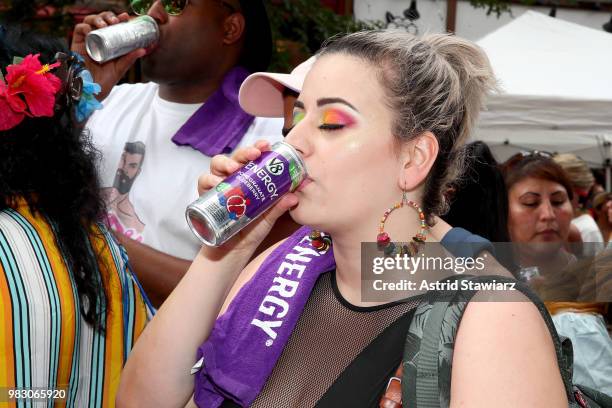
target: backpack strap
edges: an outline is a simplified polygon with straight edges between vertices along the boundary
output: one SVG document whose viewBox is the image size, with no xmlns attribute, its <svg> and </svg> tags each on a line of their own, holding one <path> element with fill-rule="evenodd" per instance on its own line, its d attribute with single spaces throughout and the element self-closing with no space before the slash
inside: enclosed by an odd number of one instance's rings
<svg viewBox="0 0 612 408">
<path fill-rule="evenodd" d="M 447 407 L 450 403 L 450 388 L 453 350 L 458 327 L 466 307 L 477 291 L 460 289 L 455 291 L 430 291 L 417 308 L 406 338 L 403 361 L 404 369 L 402 383 L 402 390 L 404 407 L 427 408 L 432 407 Z M 546 324 L 552 337 L 562 378 L 571 407 L 578 406 L 570 403 L 575 400 L 572 385 L 572 357 L 564 353 L 563 347 L 549 314 L 541 301 L 526 285 L 513 279 L 500 276 L 488 276 L 476 277 L 465 275 L 458 275 L 445 280 L 444 282 L 458 281 L 461 288 L 461 281 L 511 283 L 536 305 Z"/>
</svg>

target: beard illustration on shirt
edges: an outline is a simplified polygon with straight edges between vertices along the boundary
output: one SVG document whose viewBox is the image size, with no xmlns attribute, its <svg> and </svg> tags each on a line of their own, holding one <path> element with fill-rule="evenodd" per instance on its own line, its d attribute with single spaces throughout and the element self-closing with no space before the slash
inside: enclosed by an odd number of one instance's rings
<svg viewBox="0 0 612 408">
<path fill-rule="evenodd" d="M 128 194 L 137 176 L 130 177 L 123 169 L 119 168 L 116 173 L 116 175 L 113 183 L 113 187 L 116 188 L 119 194 L 122 195 Z"/>
<path fill-rule="evenodd" d="M 115 231 L 142 242 L 142 235 L 145 225 L 139 218 L 133 205 L 129 198 L 129 194 L 134 183 L 141 172 L 145 155 L 145 144 L 137 140 L 137 142 L 129 142 L 125 145 L 112 186 L 103 190 L 108 209 L 107 220 L 110 227 Z"/>
</svg>

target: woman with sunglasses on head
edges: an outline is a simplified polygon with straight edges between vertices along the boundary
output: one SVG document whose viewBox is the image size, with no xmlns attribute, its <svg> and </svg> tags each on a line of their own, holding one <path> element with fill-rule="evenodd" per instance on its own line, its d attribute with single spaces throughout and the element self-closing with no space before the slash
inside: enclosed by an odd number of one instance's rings
<svg viewBox="0 0 612 408">
<path fill-rule="evenodd" d="M 536 151 L 515 154 L 501 166 L 508 190 L 508 228 L 512 242 L 516 244 L 517 260 L 522 268 L 520 272 L 527 281 L 535 273 L 532 283 L 535 290 L 546 303 L 559 334 L 571 338 L 574 351 L 574 382 L 612 395 L 612 344 L 602 315 L 606 312 L 605 303 L 597 303 L 595 295 L 588 291 L 590 270 L 600 268 L 610 262 L 580 263 L 567 248 L 573 214 L 572 201 L 575 193 L 567 175 L 549 153 Z"/>
<path fill-rule="evenodd" d="M 501 165 L 508 192 L 508 227 L 511 241 L 529 244 L 520 246 L 519 263 L 524 266 L 540 265 L 552 272 L 562 269 L 576 260 L 574 256 L 566 250 L 570 229 L 573 191 L 565 173 L 552 159 L 552 155 L 546 152 L 535 151 L 518 153 Z"/>
<path fill-rule="evenodd" d="M 309 177 L 294 194 L 285 195 L 270 211 L 220 248 L 203 248 L 180 284 L 159 311 L 132 354 L 124 372 L 118 402 L 127 406 L 151 405 L 182 406 L 193 395 L 198 406 L 308 407 L 313 406 L 376 406 L 402 358 L 407 327 L 414 313 L 415 298 L 404 302 L 367 302 L 361 290 L 361 243 L 376 241 L 389 254 L 407 250 L 414 257 L 423 248 L 422 240 L 435 241 L 430 231 L 447 205 L 444 194 L 463 164 L 457 154 L 473 127 L 485 97 L 495 83 L 488 60 L 476 44 L 444 34 L 416 37 L 402 31 L 363 31 L 332 39 L 321 49 L 295 104 L 294 126 L 285 139 L 302 154 Z M 488 407 L 495 406 L 568 406 L 549 331 L 535 306 L 528 302 L 471 302 L 461 322 L 445 398 L 441 390 L 439 398 L 452 406 Z M 278 217 L 287 210 L 298 223 L 308 226 L 264 253 L 249 264 L 247 259 Z M 227 175 L 239 169 L 241 160 L 217 157 L 209 174 L 200 179 L 201 190 L 211 189 Z M 246 160 L 258 157 L 264 145 L 244 152 Z M 262 304 L 251 300 L 264 288 Z M 361 352 L 379 346 L 377 353 Z"/>
<path fill-rule="evenodd" d="M 42 397 L 32 405 L 51 406 L 65 402 L 66 407 L 113 407 L 120 373 L 128 353 L 149 319 L 145 303 L 137 282 L 129 271 L 125 252 L 101 223 L 104 206 L 101 198 L 95 165 L 97 156 L 83 127 L 83 122 L 99 104 L 93 95 L 100 90 L 77 56 L 71 55 L 60 40 L 52 40 L 15 27 L 0 27 L 0 360 L 0 387 L 5 387 L 1 398 L 6 402 L 7 388 L 14 393 L 7 406 L 30 406 L 35 391 Z"/>
</svg>

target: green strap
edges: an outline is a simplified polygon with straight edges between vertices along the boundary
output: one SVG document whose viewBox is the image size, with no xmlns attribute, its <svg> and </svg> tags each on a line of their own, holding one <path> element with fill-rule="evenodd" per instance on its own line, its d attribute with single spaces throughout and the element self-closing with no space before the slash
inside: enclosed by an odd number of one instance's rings
<svg viewBox="0 0 612 408">
<path fill-rule="evenodd" d="M 450 300 L 461 293 L 464 297 L 465 302 L 461 302 L 460 311 L 462 315 L 468 303 L 477 292 L 457 291 L 448 298 L 449 293 L 443 294 L 438 292 L 428 293 L 423 302 L 433 303 L 427 312 L 426 321 L 421 342 L 408 335 L 404 352 L 404 363 L 412 359 L 416 365 L 417 380 L 404 378 L 403 389 L 403 398 L 405 407 L 423 408 L 440 407 L 440 376 L 452 373 L 439 373 L 439 352 L 442 346 L 441 331 L 445 316 L 449 309 Z M 476 277 L 464 275 L 455 278 L 459 281 L 463 280 L 486 281 L 493 278 L 498 282 L 511 282 L 516 283 L 516 288 L 534 303 L 545 321 L 553 340 L 560 370 L 570 405 L 572 408 L 574 399 L 572 387 L 572 354 L 566 355 L 563 348 L 567 349 L 567 344 L 562 345 L 551 318 L 541 300 L 525 285 L 513 279 L 499 276 L 492 276 Z M 414 404 L 410 399 L 417 395 Z M 453 331 L 453 335 L 456 335 L 457 326 Z M 451 371 L 451 366 L 445 368 Z M 403 374 L 407 374 L 406 369 Z"/>
<path fill-rule="evenodd" d="M 439 359 L 438 358 L 438 349 L 442 327 L 442 323 L 448 307 L 449 302 L 435 302 L 429 313 L 423 335 L 417 367 L 416 392 L 416 400 L 418 408 L 436 408 L 440 406 L 438 374 Z"/>
</svg>

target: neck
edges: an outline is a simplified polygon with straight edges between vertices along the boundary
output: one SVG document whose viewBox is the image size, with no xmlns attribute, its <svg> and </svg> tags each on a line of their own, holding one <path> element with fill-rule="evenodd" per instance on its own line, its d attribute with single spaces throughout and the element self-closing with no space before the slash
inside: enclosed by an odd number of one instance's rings
<svg viewBox="0 0 612 408">
<path fill-rule="evenodd" d="M 219 65 L 214 71 L 204 72 L 197 78 L 191 78 L 188 80 L 181 79 L 174 81 L 159 83 L 159 96 L 163 99 L 171 102 L 189 104 L 202 103 L 207 101 L 222 85 L 224 79 L 227 74 L 236 64 L 228 62 Z"/>
<path fill-rule="evenodd" d="M 561 248 L 555 254 L 544 256 L 530 256 L 522 253 L 519 257 L 521 266 L 525 267 L 532 266 L 537 266 L 541 275 L 546 275 L 549 273 L 555 273 L 565 269 L 571 261 L 571 256 L 565 249 Z"/>
<path fill-rule="evenodd" d="M 362 300 L 361 290 L 362 278 L 361 246 L 362 242 L 376 243 L 377 229 L 380 218 L 376 218 L 362 223 L 352 228 L 343 228 L 338 231 L 330 232 L 333 240 L 333 248 L 336 267 L 336 279 L 339 291 L 348 302 L 357 306 L 373 306 L 389 302 L 366 302 Z M 420 231 L 417 213 L 409 208 L 403 208 L 394 212 L 385 224 L 385 230 L 390 236 L 393 242 L 410 242 L 415 234 Z M 436 242 L 440 239 L 428 231 L 426 234 L 428 242 Z"/>
<path fill-rule="evenodd" d="M 207 99 L 221 86 L 222 78 L 215 81 L 207 80 L 197 83 L 192 82 L 186 83 L 184 82 L 159 84 L 159 97 L 167 101 L 177 103 L 192 104 L 206 102 Z"/>
</svg>

